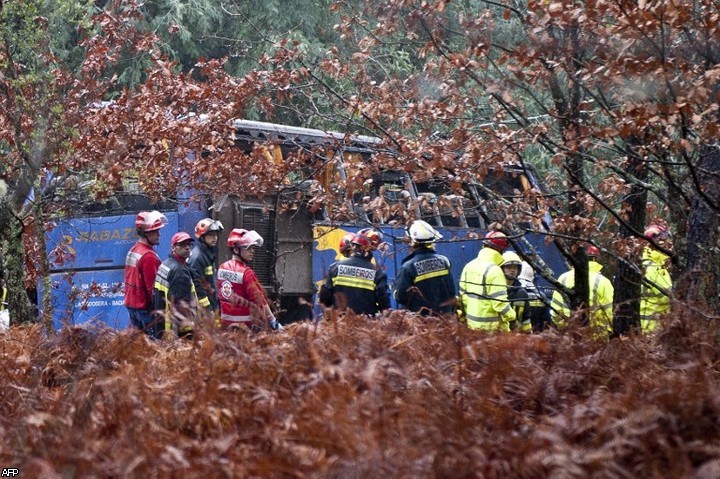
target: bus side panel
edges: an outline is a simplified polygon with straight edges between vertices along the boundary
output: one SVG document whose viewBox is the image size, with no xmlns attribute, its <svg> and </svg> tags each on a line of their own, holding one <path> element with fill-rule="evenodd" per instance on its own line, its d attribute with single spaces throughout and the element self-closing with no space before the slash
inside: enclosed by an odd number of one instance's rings
<svg viewBox="0 0 720 479">
<path fill-rule="evenodd" d="M 178 197 L 178 223 L 176 231 L 183 231 L 187 233 L 195 239 L 195 226 L 200 220 L 211 216 L 208 212 L 207 206 L 203 200 L 191 200 L 192 195 L 197 192 L 191 191 L 185 191 L 182 197 Z"/>
<path fill-rule="evenodd" d="M 126 328 L 130 325 L 127 310 L 123 305 L 124 295 L 123 291 L 124 269 L 107 270 L 87 271 L 72 273 L 53 273 L 50 277 L 52 286 L 53 324 L 56 329 L 89 322 L 100 322 L 112 328 Z"/>
<path fill-rule="evenodd" d="M 54 228 L 46 234 L 46 242 L 52 271 L 61 271 L 87 269 L 97 270 L 124 267 L 126 254 L 138 238 L 135 229 L 136 213 L 127 215 L 79 218 L 61 221 Z M 170 253 L 170 239 L 174 233 L 178 231 L 178 216 L 176 212 L 163 212 L 170 222 L 161 231 L 160 243 L 157 248 L 158 253 L 163 261 Z"/>
<path fill-rule="evenodd" d="M 449 229 L 441 228 L 435 228 L 443 235 L 443 239 L 436 244 L 436 251 L 449 258 L 451 265 L 451 273 L 455 282 L 456 288 L 456 293 L 462 271 L 465 265 L 477 257 L 481 244 L 477 239 L 468 237 L 470 230 L 454 228 Z M 476 231 L 475 236 L 482 236 L 482 233 Z"/>
<path fill-rule="evenodd" d="M 319 318 L 322 314 L 322 308 L 318 300 L 318 293 L 322 284 L 324 283 L 331 264 L 343 258 L 339 250 L 339 245 L 342 238 L 347 234 L 354 234 L 360 229 L 352 225 L 351 227 L 345 226 L 340 227 L 323 225 L 313 225 L 312 275 L 312 281 L 316 292 L 313 303 L 314 314 Z"/>
<path fill-rule="evenodd" d="M 392 293 L 397 274 L 402 265 L 402 261 L 407 255 L 409 246 L 407 242 L 403 241 L 405 234 L 405 227 L 394 228 L 383 226 L 382 231 L 384 237 L 383 239 L 386 246 L 380 248 L 374 255 L 376 264 L 380 269 L 386 273 L 391 300 L 391 307 L 396 309 L 399 307 Z"/>
<path fill-rule="evenodd" d="M 128 215 L 80 218 L 63 221 L 47 234 L 48 253 L 64 241 L 68 250 L 73 256 L 63 257 L 64 261 L 51 263 L 53 318 L 55 327 L 60 327 L 64 324 L 80 324 L 89 321 L 101 321 L 112 327 L 123 328 L 128 326 L 127 311 L 123 304 L 124 292 L 124 265 L 127 252 L 138 239 L 134 227 L 136 213 Z M 155 248 L 162 261 L 170 255 L 170 238 L 178 229 L 178 212 L 164 212 L 169 222 L 161 231 L 160 244 Z M 39 297 L 42 298 L 42 282 L 38 282 Z"/>
<path fill-rule="evenodd" d="M 538 254 L 552 271 L 554 277 L 557 277 L 569 269 L 568 268 L 562 255 L 555 244 L 552 242 L 546 243 L 547 235 L 529 233 L 524 236 L 534 248 Z M 546 280 L 536 273 L 535 277 L 536 283 L 539 287 L 546 288 L 550 288 L 550 283 Z"/>
</svg>

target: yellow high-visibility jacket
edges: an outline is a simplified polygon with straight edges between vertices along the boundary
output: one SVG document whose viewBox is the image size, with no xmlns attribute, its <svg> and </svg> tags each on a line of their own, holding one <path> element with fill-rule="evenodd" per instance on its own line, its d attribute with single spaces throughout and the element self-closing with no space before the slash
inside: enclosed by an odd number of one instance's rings
<svg viewBox="0 0 720 479">
<path fill-rule="evenodd" d="M 462 313 L 470 329 L 475 329 L 509 331 L 511 322 L 516 319 L 516 313 L 508 299 L 506 279 L 499 265 L 503 262 L 503 257 L 499 252 L 491 248 L 485 247 L 480 250 L 477 258 L 469 262 L 462 271 L 459 283 L 460 300 L 463 309 Z"/>
<path fill-rule="evenodd" d="M 590 326 L 601 332 L 611 333 L 613 322 L 613 309 L 614 289 L 610 280 L 600 273 L 603 266 L 594 261 L 588 261 L 590 294 L 589 303 L 590 308 L 589 315 Z M 565 327 L 571 311 L 565 297 L 560 291 L 555 290 L 552 297 L 552 316 L 554 323 L 560 327 Z M 573 268 L 557 278 L 560 283 L 569 288 L 573 288 L 575 281 Z"/>
<path fill-rule="evenodd" d="M 668 294 L 672 287 L 672 281 L 667 266 L 669 256 L 651 247 L 646 247 L 643 252 L 643 259 L 642 263 L 644 270 L 644 277 L 661 287 L 665 292 L 649 284 L 643 284 L 641 292 L 640 313 L 641 328 L 644 333 L 649 333 L 655 330 L 657 325 L 657 316 L 670 310 L 670 299 Z"/>
</svg>

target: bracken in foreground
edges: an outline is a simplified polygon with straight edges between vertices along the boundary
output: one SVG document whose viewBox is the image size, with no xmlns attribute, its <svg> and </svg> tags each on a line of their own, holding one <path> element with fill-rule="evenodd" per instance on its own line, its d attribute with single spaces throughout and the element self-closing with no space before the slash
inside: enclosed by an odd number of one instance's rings
<svg viewBox="0 0 720 479">
<path fill-rule="evenodd" d="M 244 334 L 203 331 L 192 341 L 151 342 L 137 332 L 94 331 L 75 327 L 48 338 L 39 327 L 18 327 L 2 335 L 0 457 L 4 466 L 19 467 L 24 477 L 336 477 L 340 478 L 433 477 L 646 477 L 719 477 L 720 465 L 720 400 L 718 364 L 720 336 L 717 325 L 682 317 L 667 322 L 662 333 L 653 338 L 629 337 L 604 343 L 591 340 L 580 331 L 529 336 L 476 334 L 451 319 L 427 318 L 395 310 L 374 321 L 343 314 L 318 324 L 294 324 L 281 333 Z"/>
</svg>

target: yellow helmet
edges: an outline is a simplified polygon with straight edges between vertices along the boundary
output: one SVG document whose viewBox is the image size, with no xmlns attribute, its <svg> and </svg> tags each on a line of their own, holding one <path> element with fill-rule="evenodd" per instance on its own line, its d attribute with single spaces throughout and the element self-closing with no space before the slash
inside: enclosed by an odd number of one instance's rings
<svg viewBox="0 0 720 479">
<path fill-rule="evenodd" d="M 506 266 L 515 265 L 521 267 L 522 261 L 518 254 L 513 251 L 507 251 L 502 254 L 503 258 L 503 261 L 500 266 L 502 267 Z"/>
</svg>

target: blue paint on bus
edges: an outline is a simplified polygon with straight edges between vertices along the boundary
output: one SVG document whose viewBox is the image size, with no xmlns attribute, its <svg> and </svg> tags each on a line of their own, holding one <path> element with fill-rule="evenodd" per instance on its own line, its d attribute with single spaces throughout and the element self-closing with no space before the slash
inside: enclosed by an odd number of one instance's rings
<svg viewBox="0 0 720 479">
<path fill-rule="evenodd" d="M 90 322 L 101 322 L 116 329 L 128 327 L 128 314 L 123 304 L 124 292 L 124 266 L 127 252 L 138 239 L 134 226 L 136 213 L 122 215 L 76 218 L 61 221 L 45 235 L 51 262 L 51 279 L 53 310 L 53 323 L 56 328 Z M 163 211 L 169 222 L 161 231 L 161 240 L 156 249 L 162 261 L 170 254 L 169 238 L 178 230 L 180 216 L 177 212 Z M 38 294 L 42 298 L 42 282 Z"/>
<path fill-rule="evenodd" d="M 435 227 L 444 238 L 435 244 L 436 252 L 447 257 L 451 263 L 451 272 L 457 288 L 463 267 L 476 257 L 482 245 L 480 239 L 486 232 L 473 228 L 451 228 Z M 317 291 L 324 282 L 329 268 L 332 263 L 342 258 L 338 249 L 340 240 L 346 233 L 354 233 L 361 229 L 355 226 L 343 226 L 331 227 L 323 225 L 316 225 L 314 231 L 315 242 L 313 250 L 313 281 Z M 384 226 L 379 228 L 383 235 L 385 246 L 374 253 L 374 263 L 386 273 L 391 291 L 395 279 L 404 259 L 409 253 L 409 244 L 405 236 L 405 228 Z M 546 236 L 541 234 L 526 234 L 525 238 L 556 276 L 567 270 L 562 256 L 554 244 L 546 242 Z M 535 280 L 539 287 L 548 288 L 550 283 L 538 276 Z M 316 315 L 322 315 L 322 310 L 315 297 L 314 310 Z M 391 307 L 396 308 L 400 307 L 391 296 Z"/>
</svg>

